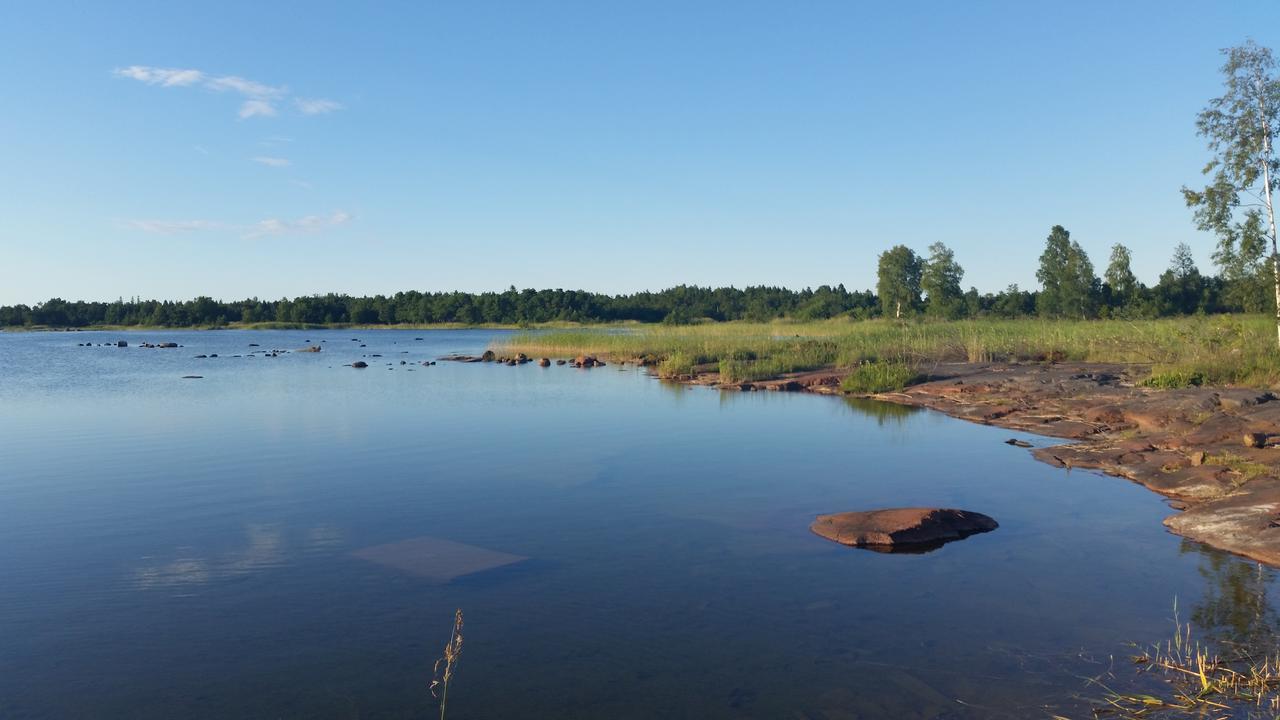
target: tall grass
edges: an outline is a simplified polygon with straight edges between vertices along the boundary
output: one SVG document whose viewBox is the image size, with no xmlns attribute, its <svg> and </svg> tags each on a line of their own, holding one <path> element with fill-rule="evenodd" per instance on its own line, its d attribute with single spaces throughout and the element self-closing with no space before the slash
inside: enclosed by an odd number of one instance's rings
<svg viewBox="0 0 1280 720">
<path fill-rule="evenodd" d="M 897 363 L 925 371 L 938 362 L 1073 361 L 1150 364 L 1161 385 L 1175 384 L 1182 378 L 1209 385 L 1242 384 L 1273 387 L 1280 382 L 1280 353 L 1276 352 L 1274 321 L 1263 316 L 1221 316 L 1129 321 L 1009 320 L 985 319 L 947 322 L 834 319 L 816 322 L 777 321 L 766 323 L 731 322 L 681 326 L 643 326 L 627 330 L 607 329 L 543 330 L 517 334 L 504 344 L 504 351 L 551 356 L 589 353 L 621 359 L 646 358 L 671 367 L 671 375 L 686 374 L 698 365 L 715 364 L 727 381 L 757 380 L 792 372 L 828 367 L 852 367 L 871 362 Z"/>
</svg>

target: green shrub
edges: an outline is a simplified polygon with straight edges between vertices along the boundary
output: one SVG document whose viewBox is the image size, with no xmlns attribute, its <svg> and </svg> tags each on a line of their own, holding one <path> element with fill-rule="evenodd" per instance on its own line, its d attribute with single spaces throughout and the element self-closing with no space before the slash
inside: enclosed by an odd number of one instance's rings
<svg viewBox="0 0 1280 720">
<path fill-rule="evenodd" d="M 890 362 L 872 362 L 860 365 L 842 381 L 842 388 L 845 392 L 863 394 L 869 394 L 898 391 L 919 380 L 919 374 L 906 364 Z"/>
<path fill-rule="evenodd" d="M 1162 389 L 1177 389 L 1203 385 L 1205 380 L 1202 372 L 1189 370 L 1170 370 L 1161 372 L 1154 372 L 1151 376 L 1139 383 L 1146 387 Z"/>
<path fill-rule="evenodd" d="M 696 358 L 681 352 L 673 352 L 657 364 L 657 372 L 660 378 L 671 378 L 693 374 Z"/>
</svg>

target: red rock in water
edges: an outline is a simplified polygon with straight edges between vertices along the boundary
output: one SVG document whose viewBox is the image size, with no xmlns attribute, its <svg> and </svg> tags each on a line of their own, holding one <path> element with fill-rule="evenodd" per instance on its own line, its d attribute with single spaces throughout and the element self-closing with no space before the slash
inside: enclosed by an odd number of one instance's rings
<svg viewBox="0 0 1280 720">
<path fill-rule="evenodd" d="M 838 513 L 818 516 L 810 528 L 816 534 L 842 544 L 857 547 L 878 547 L 882 548 L 937 545 L 978 533 L 994 530 L 999 526 L 994 519 L 979 513 L 961 510 L 933 508 L 895 508 L 870 511 Z"/>
</svg>

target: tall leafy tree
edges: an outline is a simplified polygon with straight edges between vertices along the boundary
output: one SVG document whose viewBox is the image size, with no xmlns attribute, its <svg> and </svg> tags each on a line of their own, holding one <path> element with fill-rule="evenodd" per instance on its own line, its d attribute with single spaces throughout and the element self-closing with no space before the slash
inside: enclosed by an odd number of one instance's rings
<svg viewBox="0 0 1280 720">
<path fill-rule="evenodd" d="M 1122 244 L 1116 243 L 1112 248 L 1108 266 L 1104 274 L 1104 280 L 1108 288 L 1111 307 L 1124 308 L 1133 304 L 1137 297 L 1140 290 L 1139 283 L 1131 268 L 1131 251 Z"/>
<path fill-rule="evenodd" d="M 953 251 L 940 241 L 929 246 L 930 257 L 924 262 L 921 278 L 921 288 L 927 298 L 926 310 L 931 315 L 946 318 L 956 318 L 966 313 L 966 304 L 961 284 L 964 274 L 962 267 L 956 262 Z"/>
<path fill-rule="evenodd" d="M 1196 265 L 1189 246 L 1185 243 L 1178 243 L 1168 269 L 1161 276 L 1155 291 L 1161 312 L 1165 314 L 1192 314 L 1204 306 L 1205 282 Z"/>
<path fill-rule="evenodd" d="M 895 318 L 901 318 L 904 312 L 911 312 L 920 304 L 923 263 L 914 251 L 904 245 L 897 245 L 879 255 L 877 290 L 882 308 L 882 312 L 886 315 L 892 314 Z"/>
<path fill-rule="evenodd" d="M 1081 318 L 1091 317 L 1096 311 L 1099 283 L 1087 254 L 1079 244 L 1070 240 L 1070 233 L 1059 224 L 1052 228 L 1046 242 L 1046 247 L 1041 256 L 1037 277 L 1043 288 L 1037 298 L 1037 310 L 1041 315 Z"/>
<path fill-rule="evenodd" d="M 1276 75 L 1276 62 L 1270 50 L 1249 41 L 1242 45 L 1222 50 L 1227 59 L 1221 68 L 1224 81 L 1224 94 L 1211 100 L 1197 118 L 1198 134 L 1205 138 L 1214 157 L 1202 171 L 1212 179 L 1203 190 L 1182 189 L 1187 205 L 1193 209 L 1195 222 L 1200 229 L 1218 234 L 1220 249 L 1232 254 L 1261 235 L 1270 245 L 1273 290 L 1276 303 L 1277 342 L 1280 347 L 1280 254 L 1277 250 L 1276 224 L 1273 199 L 1280 165 L 1275 149 L 1280 109 L 1280 80 Z"/>
</svg>

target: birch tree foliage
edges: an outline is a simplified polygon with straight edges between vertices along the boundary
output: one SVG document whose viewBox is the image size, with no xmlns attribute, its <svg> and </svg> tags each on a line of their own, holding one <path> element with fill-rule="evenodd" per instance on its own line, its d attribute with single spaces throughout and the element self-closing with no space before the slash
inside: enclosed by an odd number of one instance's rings
<svg viewBox="0 0 1280 720">
<path fill-rule="evenodd" d="M 1216 234 L 1219 248 L 1213 257 L 1226 274 L 1242 275 L 1256 267 L 1260 247 L 1270 250 L 1273 295 L 1280 307 L 1280 266 L 1277 262 L 1276 229 L 1273 195 L 1277 189 L 1277 172 L 1280 168 L 1275 149 L 1278 114 L 1280 110 L 1280 80 L 1276 76 L 1277 64 L 1270 49 L 1258 45 L 1250 40 L 1242 45 L 1223 50 L 1226 60 L 1222 67 L 1224 93 L 1213 99 L 1197 118 L 1197 133 L 1205 139 L 1213 157 L 1201 172 L 1211 180 L 1203 189 L 1181 188 L 1198 229 Z M 1280 311 L 1277 307 L 1277 331 L 1280 344 Z"/>
</svg>

